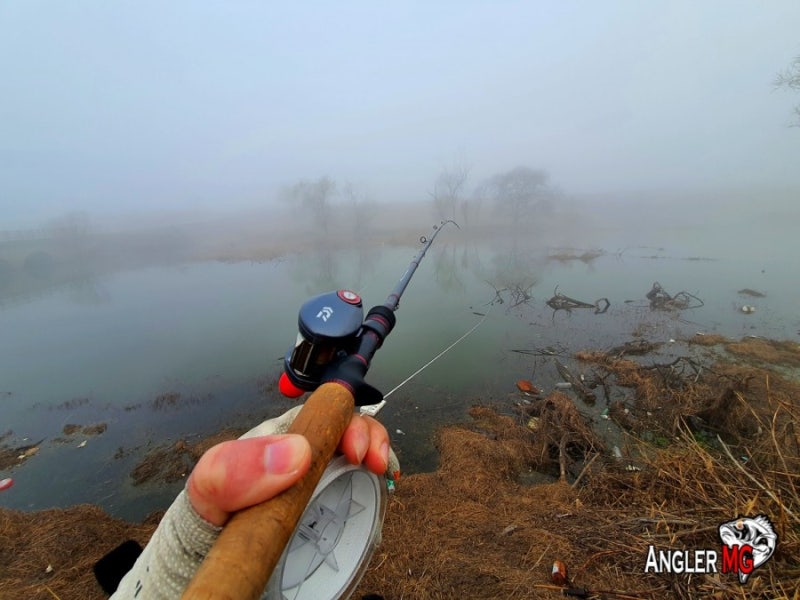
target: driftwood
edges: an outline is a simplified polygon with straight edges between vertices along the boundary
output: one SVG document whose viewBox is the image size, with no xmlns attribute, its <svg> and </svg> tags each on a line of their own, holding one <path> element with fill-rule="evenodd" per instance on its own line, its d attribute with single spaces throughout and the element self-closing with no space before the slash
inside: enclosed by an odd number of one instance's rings
<svg viewBox="0 0 800 600">
<path fill-rule="evenodd" d="M 573 389 L 586 404 L 592 406 L 596 403 L 596 396 L 586 385 L 581 378 L 573 375 L 569 369 L 556 359 L 555 362 L 557 370 L 564 381 L 570 384 L 571 389 Z"/>
<path fill-rule="evenodd" d="M 651 309 L 666 310 L 681 310 L 698 308 L 704 305 L 703 301 L 696 296 L 685 291 L 679 292 L 673 296 L 667 293 L 658 282 L 654 282 L 653 286 L 646 296 L 650 303 Z"/>
<path fill-rule="evenodd" d="M 485 282 L 495 290 L 495 297 L 485 305 L 503 304 L 507 301 L 503 298 L 503 293 L 508 293 L 510 297 L 510 303 L 507 309 L 508 311 L 523 304 L 528 304 L 533 298 L 531 291 L 535 283 L 526 284 L 525 282 L 513 284 L 509 287 L 497 288 L 490 281 Z"/>
<path fill-rule="evenodd" d="M 601 298 L 592 303 L 585 302 L 568 297 L 558 292 L 558 285 L 554 290 L 554 296 L 545 303 L 555 311 L 562 310 L 569 312 L 573 309 L 578 308 L 591 308 L 595 309 L 595 314 L 600 314 L 605 313 L 611 304 L 607 298 Z"/>
</svg>

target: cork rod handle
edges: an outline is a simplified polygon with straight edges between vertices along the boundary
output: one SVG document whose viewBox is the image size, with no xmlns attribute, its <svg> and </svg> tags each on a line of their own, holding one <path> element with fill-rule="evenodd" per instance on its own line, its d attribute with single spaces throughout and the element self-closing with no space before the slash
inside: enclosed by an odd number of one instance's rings
<svg viewBox="0 0 800 600">
<path fill-rule="evenodd" d="M 270 576 L 299 521 L 353 414 L 355 401 L 349 390 L 339 384 L 327 383 L 319 387 L 308 399 L 288 431 L 304 435 L 311 445 L 312 454 L 310 470 L 298 483 L 269 501 L 237 512 L 226 525 L 182 596 L 183 600 L 257 600 L 263 593 Z"/>
</svg>

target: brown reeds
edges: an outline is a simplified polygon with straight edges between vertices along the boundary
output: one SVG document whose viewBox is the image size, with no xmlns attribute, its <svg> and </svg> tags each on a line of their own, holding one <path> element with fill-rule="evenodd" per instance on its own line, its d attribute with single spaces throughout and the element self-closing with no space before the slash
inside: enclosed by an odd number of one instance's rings
<svg viewBox="0 0 800 600">
<path fill-rule="evenodd" d="M 581 493 L 581 499 L 597 507 L 598 524 L 582 532 L 592 559 L 603 570 L 615 570 L 655 587 L 661 582 L 664 594 L 682 598 L 717 597 L 797 598 L 800 587 L 800 494 L 800 438 L 796 426 L 800 417 L 800 387 L 796 381 L 764 366 L 766 362 L 780 370 L 795 363 L 797 344 L 751 339 L 734 342 L 716 339 L 741 362 L 720 362 L 692 372 L 683 371 L 678 379 L 664 375 L 663 369 L 631 365 L 597 353 L 583 353 L 580 358 L 591 361 L 616 374 L 622 384 L 634 387 L 636 402 L 632 409 L 640 415 L 636 425 L 656 429 L 658 424 L 642 416 L 642 406 L 671 405 L 662 412 L 662 431 L 670 442 L 664 449 L 642 441 L 641 430 L 631 429 L 630 449 L 642 463 L 641 471 L 632 472 L 608 468 L 596 474 Z M 650 544 L 662 549 L 720 549 L 717 526 L 736 517 L 763 514 L 771 519 L 780 540 L 774 557 L 742 587 L 732 575 L 659 576 L 643 573 L 644 559 Z"/>
<path fill-rule="evenodd" d="M 552 472 L 554 467 L 558 466 L 558 476 L 561 481 L 566 481 L 569 473 L 574 479 L 589 456 L 603 451 L 603 443 L 577 409 L 573 400 L 561 392 L 554 392 L 545 398 L 536 400 L 521 410 L 528 417 L 527 426 L 533 433 L 530 443 L 532 466 L 537 470 L 545 473 Z"/>
<path fill-rule="evenodd" d="M 475 422 L 467 426 L 449 427 L 437 434 L 437 446 L 440 452 L 440 466 L 435 473 L 411 475 L 400 480 L 397 492 L 391 499 L 383 532 L 384 540 L 354 598 L 370 593 L 378 593 L 387 599 L 412 598 L 423 600 L 437 598 L 524 598 L 533 596 L 533 585 L 547 582 L 554 558 L 574 562 L 569 540 L 559 532 L 557 523 L 574 513 L 576 493 L 570 486 L 559 482 L 529 486 L 520 485 L 517 480 L 537 461 L 538 451 L 532 443 L 537 436 L 508 417 L 485 408 L 471 410 Z"/>
<path fill-rule="evenodd" d="M 719 597 L 746 597 L 793 598 L 800 587 L 800 497 L 797 492 L 800 479 L 796 437 L 788 441 L 789 423 L 800 417 L 796 407 L 782 405 L 775 408 L 771 416 L 757 418 L 762 434 L 748 443 L 742 439 L 735 445 L 729 445 L 718 437 L 713 444 L 702 443 L 688 427 L 681 430 L 679 438 L 666 449 L 656 451 L 639 441 L 639 454 L 644 464 L 642 470 L 634 473 L 610 469 L 601 472 L 582 490 L 581 499 L 596 507 L 597 523 L 581 532 L 591 561 L 601 570 L 615 570 L 646 585 L 657 586 L 660 581 L 666 593 L 682 598 Z M 773 557 L 743 588 L 732 575 L 667 576 L 642 573 L 649 545 L 662 549 L 721 549 L 716 527 L 739 516 L 752 516 L 765 514 L 771 519 L 780 542 Z"/>
</svg>

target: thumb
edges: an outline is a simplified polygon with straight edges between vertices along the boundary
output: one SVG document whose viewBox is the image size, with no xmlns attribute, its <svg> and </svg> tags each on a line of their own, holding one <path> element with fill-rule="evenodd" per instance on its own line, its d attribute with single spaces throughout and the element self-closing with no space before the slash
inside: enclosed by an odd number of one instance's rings
<svg viewBox="0 0 800 600">
<path fill-rule="evenodd" d="M 302 435 L 286 434 L 229 441 L 214 446 L 203 455 L 192 472 L 187 487 L 187 494 L 192 505 L 201 517 L 217 526 L 224 525 L 231 513 L 270 499 L 295 483 L 308 471 L 311 459 L 311 450 L 307 440 Z"/>
</svg>

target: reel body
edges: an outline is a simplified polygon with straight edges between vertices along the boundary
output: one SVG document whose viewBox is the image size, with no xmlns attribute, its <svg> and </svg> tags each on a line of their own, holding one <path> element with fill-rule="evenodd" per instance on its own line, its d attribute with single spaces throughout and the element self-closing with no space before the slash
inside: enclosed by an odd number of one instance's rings
<svg viewBox="0 0 800 600">
<path fill-rule="evenodd" d="M 359 295 L 349 290 L 340 290 L 316 296 L 306 301 L 300 309 L 298 320 L 298 333 L 295 346 L 286 353 L 284 371 L 293 385 L 304 391 L 312 391 L 318 387 L 326 369 L 341 353 L 348 354 L 353 352 L 357 343 L 357 336 L 364 320 L 363 305 Z"/>
<path fill-rule="evenodd" d="M 350 464 L 344 456 L 338 456 L 329 463 L 273 573 L 261 600 L 330 600 L 349 597 L 362 578 L 373 552 L 381 540 L 381 531 L 387 503 L 387 487 L 385 477 L 373 474 L 362 466 Z"/>
<path fill-rule="evenodd" d="M 331 381 L 343 385 L 353 394 L 356 406 L 372 405 L 381 402 L 383 397 L 380 391 L 365 382 L 364 378 L 374 354 L 394 327 L 396 321 L 394 313 L 397 309 L 402 295 L 425 254 L 444 225 L 451 223 L 458 227 L 454 221 L 448 220 L 435 227 L 431 238 L 421 237 L 422 248 L 412 260 L 406 271 L 390 293 L 385 303 L 371 308 L 364 319 L 362 302 L 359 295 L 347 289 L 319 295 L 305 302 L 301 308 L 298 321 L 299 332 L 294 347 L 287 352 L 284 361 L 284 371 L 279 380 L 279 390 L 287 397 L 299 397 L 305 392 L 315 390 L 323 381 Z"/>
</svg>

